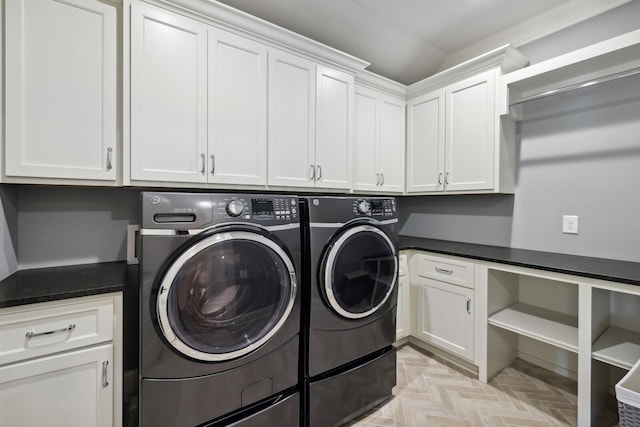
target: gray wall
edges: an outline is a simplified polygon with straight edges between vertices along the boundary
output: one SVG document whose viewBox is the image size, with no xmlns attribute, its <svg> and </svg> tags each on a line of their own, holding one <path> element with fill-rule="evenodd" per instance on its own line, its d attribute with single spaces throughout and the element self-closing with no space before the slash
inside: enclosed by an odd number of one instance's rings
<svg viewBox="0 0 640 427">
<path fill-rule="evenodd" d="M 518 126 L 517 142 L 519 163 L 515 195 L 438 196 L 402 197 L 399 202 L 403 225 L 400 234 L 432 238 L 635 261 L 640 261 L 640 134 L 640 77 L 636 76 L 565 94 L 530 102 L 525 105 L 525 118 Z M 584 32 L 587 24 L 580 24 L 580 29 L 569 30 L 536 42 L 535 51 L 543 52 L 543 46 L 574 45 L 572 38 Z M 579 215 L 579 235 L 570 235 L 561 233 L 562 215 Z M 640 2 L 633 2 L 633 8 L 629 7 L 636 27 L 640 21 Z M 594 24 L 589 28 L 597 34 L 599 26 Z"/>
<path fill-rule="evenodd" d="M 22 269 L 52 266 L 114 261 L 126 259 L 126 243 L 127 225 L 137 223 L 139 191 L 133 189 L 30 186 L 17 186 L 18 269 Z"/>
</svg>

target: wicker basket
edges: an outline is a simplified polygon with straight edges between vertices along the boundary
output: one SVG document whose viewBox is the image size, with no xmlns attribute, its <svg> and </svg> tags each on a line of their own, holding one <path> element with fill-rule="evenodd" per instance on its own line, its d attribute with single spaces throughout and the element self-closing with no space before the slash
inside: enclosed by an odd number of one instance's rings
<svg viewBox="0 0 640 427">
<path fill-rule="evenodd" d="M 640 359 L 632 368 L 615 386 L 616 396 L 618 402 L 619 424 L 620 427 L 636 427 L 640 426 Z"/>
</svg>

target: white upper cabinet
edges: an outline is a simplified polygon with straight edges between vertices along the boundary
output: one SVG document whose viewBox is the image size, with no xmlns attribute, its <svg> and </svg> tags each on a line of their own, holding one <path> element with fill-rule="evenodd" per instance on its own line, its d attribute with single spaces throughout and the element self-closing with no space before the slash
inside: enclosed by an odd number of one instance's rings
<svg viewBox="0 0 640 427">
<path fill-rule="evenodd" d="M 209 183 L 266 185 L 267 147 L 267 47 L 260 43 L 219 29 L 209 28 L 208 53 L 208 68 L 209 108 L 208 115 Z"/>
<path fill-rule="evenodd" d="M 349 189 L 351 185 L 351 148 L 353 113 L 354 85 L 354 76 L 340 71 L 317 65 L 316 104 L 316 136 L 315 159 L 315 174 L 314 178 L 316 187 L 335 189 Z"/>
<path fill-rule="evenodd" d="M 141 3 L 134 3 L 131 10 L 131 180 L 138 180 L 206 183 L 208 174 L 207 143 L 207 27 L 196 21 Z"/>
<path fill-rule="evenodd" d="M 115 6 L 92 0 L 68 0 L 64 1 L 44 0 L 6 0 L 4 14 L 5 84 L 5 175 L 20 183 L 20 177 L 52 179 L 97 180 L 111 185 L 115 182 L 118 156 L 117 103 L 118 97 L 116 47 L 117 12 Z"/>
<path fill-rule="evenodd" d="M 315 99 L 316 64 L 310 61 L 288 53 L 273 49 L 269 55 L 269 80 L 268 171 L 268 184 L 278 186 L 315 187 Z"/>
<path fill-rule="evenodd" d="M 404 188 L 405 102 L 366 87 L 357 85 L 355 92 L 354 134 L 354 177 L 353 188 L 357 191 L 369 191 L 391 193 L 402 193 Z"/>
<path fill-rule="evenodd" d="M 422 193 L 439 191 L 443 188 L 444 178 L 445 130 L 445 101 L 444 90 L 438 90 L 420 96 L 408 101 L 407 112 L 407 193 L 418 192 Z"/>
</svg>

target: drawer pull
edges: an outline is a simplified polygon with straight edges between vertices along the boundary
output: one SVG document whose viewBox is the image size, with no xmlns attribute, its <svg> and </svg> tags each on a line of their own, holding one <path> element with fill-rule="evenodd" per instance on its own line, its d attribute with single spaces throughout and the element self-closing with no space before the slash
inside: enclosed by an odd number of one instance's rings
<svg viewBox="0 0 640 427">
<path fill-rule="evenodd" d="M 446 269 L 442 268 L 436 266 L 435 268 L 437 272 L 445 274 L 452 274 L 453 272 L 454 271 L 450 269 Z"/>
<path fill-rule="evenodd" d="M 108 369 L 109 361 L 103 361 L 102 366 L 102 387 L 104 388 L 108 387 L 109 384 L 107 376 L 108 376 L 107 369 Z"/>
<path fill-rule="evenodd" d="M 70 324 L 68 327 L 50 331 L 35 333 L 31 331 L 28 332 L 24 335 L 29 339 L 35 337 L 49 335 L 67 332 L 70 332 L 74 330 L 76 326 L 75 324 Z"/>
</svg>

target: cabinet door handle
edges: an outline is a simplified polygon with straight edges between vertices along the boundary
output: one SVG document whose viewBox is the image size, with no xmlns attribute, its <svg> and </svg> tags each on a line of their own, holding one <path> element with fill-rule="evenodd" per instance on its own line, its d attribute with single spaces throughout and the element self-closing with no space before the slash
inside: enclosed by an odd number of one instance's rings
<svg viewBox="0 0 640 427">
<path fill-rule="evenodd" d="M 445 177 L 445 185 L 449 185 L 449 176 L 450 172 L 446 172 Z"/>
<path fill-rule="evenodd" d="M 442 268 L 436 266 L 435 269 L 437 272 L 445 274 L 452 274 L 454 270 Z"/>
<path fill-rule="evenodd" d="M 36 333 L 30 331 L 25 334 L 26 338 L 29 339 L 35 337 L 56 334 L 61 333 L 70 332 L 74 330 L 76 326 L 75 324 L 70 324 L 70 325 L 64 328 L 49 331 Z"/>
<path fill-rule="evenodd" d="M 201 153 L 201 165 L 202 163 L 201 169 L 201 173 L 204 177 L 205 174 L 206 166 L 206 157 L 204 153 Z"/>
<path fill-rule="evenodd" d="M 309 180 L 315 180 L 316 173 L 315 172 L 315 168 L 313 164 L 311 164 L 310 167 L 310 173 Z"/>
<path fill-rule="evenodd" d="M 108 369 L 109 361 L 103 361 L 102 366 L 102 387 L 104 388 L 108 387 L 109 384 L 108 379 Z"/>
<path fill-rule="evenodd" d="M 384 185 L 384 180 L 385 182 L 384 178 L 384 174 L 383 173 L 379 174 L 381 175 L 381 181 L 380 185 Z"/>
<path fill-rule="evenodd" d="M 376 186 L 379 186 L 380 184 L 380 173 L 376 173 Z"/>
<path fill-rule="evenodd" d="M 468 314 L 471 314 L 471 299 L 469 296 L 466 301 L 466 309 Z"/>
<path fill-rule="evenodd" d="M 322 169 L 320 165 L 317 165 L 317 177 L 316 179 L 317 181 L 321 180 L 322 176 Z"/>
<path fill-rule="evenodd" d="M 107 163 L 106 167 L 107 171 L 111 170 L 112 168 L 112 154 L 113 150 L 112 147 L 108 147 L 107 150 Z"/>
<path fill-rule="evenodd" d="M 442 185 L 443 181 L 442 183 L 442 178 L 443 174 L 441 171 L 438 175 L 438 184 L 439 186 Z"/>
<path fill-rule="evenodd" d="M 210 155 L 211 161 L 211 175 L 214 175 L 215 171 L 215 155 L 213 154 Z"/>
</svg>

